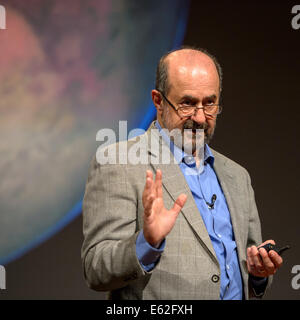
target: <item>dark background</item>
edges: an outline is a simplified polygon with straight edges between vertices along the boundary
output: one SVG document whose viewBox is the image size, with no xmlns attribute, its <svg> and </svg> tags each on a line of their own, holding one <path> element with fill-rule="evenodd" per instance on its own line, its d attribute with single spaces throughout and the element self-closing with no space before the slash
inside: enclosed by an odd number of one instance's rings
<svg viewBox="0 0 300 320">
<path fill-rule="evenodd" d="M 300 219 L 298 211 L 299 143 L 298 125 L 299 121 L 300 30 L 293 30 L 291 26 L 291 9 L 298 2 L 282 1 L 242 1 L 212 1 L 208 2 L 192 0 L 184 44 L 200 46 L 207 49 L 217 57 L 223 68 L 224 77 L 223 92 L 223 112 L 218 121 L 216 132 L 212 147 L 244 166 L 250 173 L 262 224 L 263 240 L 273 239 L 280 245 L 290 244 L 292 248 L 285 254 L 284 264 L 275 276 L 272 288 L 266 295 L 265 299 L 300 299 L 300 290 L 294 290 L 291 285 L 292 274 L 291 270 L 294 265 L 300 264 L 300 244 L 299 233 Z M 80 252 L 82 241 L 82 217 L 80 216 L 61 232 L 21 258 L 5 266 L 7 274 L 7 290 L 0 291 L 0 299 L 103 299 L 106 295 L 88 289 L 84 282 L 81 265 Z"/>
</svg>

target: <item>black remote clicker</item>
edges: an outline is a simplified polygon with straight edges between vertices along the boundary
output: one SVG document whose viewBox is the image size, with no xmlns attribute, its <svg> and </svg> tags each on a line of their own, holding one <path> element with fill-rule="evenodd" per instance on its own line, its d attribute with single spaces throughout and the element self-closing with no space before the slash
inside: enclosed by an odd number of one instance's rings
<svg viewBox="0 0 300 320">
<path fill-rule="evenodd" d="M 280 255 L 282 255 L 283 252 L 291 248 L 289 247 L 291 246 L 287 245 L 285 246 L 279 249 L 279 248 L 274 245 L 270 243 L 266 243 L 268 244 L 263 245 L 265 246 L 261 246 L 257 249 L 262 248 L 264 248 L 268 253 L 270 250 L 274 250 L 276 252 Z"/>
</svg>

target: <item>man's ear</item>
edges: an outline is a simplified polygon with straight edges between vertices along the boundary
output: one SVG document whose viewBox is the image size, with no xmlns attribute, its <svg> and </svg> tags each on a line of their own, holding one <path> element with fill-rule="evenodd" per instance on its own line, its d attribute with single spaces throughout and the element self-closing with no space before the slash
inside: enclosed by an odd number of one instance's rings
<svg viewBox="0 0 300 320">
<path fill-rule="evenodd" d="M 151 93 L 153 103 L 157 110 L 157 112 L 161 113 L 163 109 L 162 102 L 162 98 L 160 92 L 156 90 L 152 90 Z"/>
</svg>

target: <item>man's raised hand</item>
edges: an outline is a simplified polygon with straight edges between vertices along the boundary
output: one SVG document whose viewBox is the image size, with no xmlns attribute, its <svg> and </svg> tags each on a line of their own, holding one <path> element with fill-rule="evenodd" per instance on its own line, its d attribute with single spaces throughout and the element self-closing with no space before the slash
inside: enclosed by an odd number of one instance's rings
<svg viewBox="0 0 300 320">
<path fill-rule="evenodd" d="M 164 206 L 163 200 L 162 181 L 162 174 L 161 170 L 157 170 L 155 180 L 154 182 L 153 177 L 153 173 L 149 170 L 147 170 L 146 177 L 146 181 L 142 197 L 144 209 L 144 223 L 143 230 L 144 236 L 147 242 L 154 247 L 158 247 L 167 235 L 172 229 L 175 223 L 177 216 L 187 200 L 187 196 L 184 194 L 180 194 L 174 204 L 172 208 L 168 211 Z"/>
</svg>

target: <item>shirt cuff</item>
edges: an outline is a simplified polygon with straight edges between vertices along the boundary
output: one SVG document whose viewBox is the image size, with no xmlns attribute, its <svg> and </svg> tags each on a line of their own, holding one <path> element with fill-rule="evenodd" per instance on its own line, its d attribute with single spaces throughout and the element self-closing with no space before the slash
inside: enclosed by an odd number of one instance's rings
<svg viewBox="0 0 300 320">
<path fill-rule="evenodd" d="M 165 239 L 164 239 L 159 248 L 152 247 L 146 240 L 144 237 L 143 230 L 141 230 L 137 238 L 136 243 L 136 254 L 139 261 L 141 265 L 144 269 L 146 272 L 151 271 L 155 266 L 164 250 L 165 246 Z"/>
<path fill-rule="evenodd" d="M 264 296 L 263 295 L 267 286 L 268 280 L 268 278 L 267 277 L 261 278 L 263 277 L 258 277 L 252 276 L 250 273 L 249 278 L 250 279 L 252 286 L 253 290 L 257 298 L 258 297 Z"/>
</svg>

